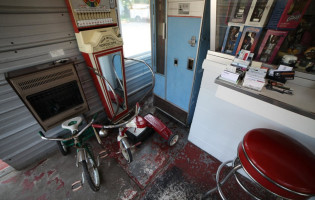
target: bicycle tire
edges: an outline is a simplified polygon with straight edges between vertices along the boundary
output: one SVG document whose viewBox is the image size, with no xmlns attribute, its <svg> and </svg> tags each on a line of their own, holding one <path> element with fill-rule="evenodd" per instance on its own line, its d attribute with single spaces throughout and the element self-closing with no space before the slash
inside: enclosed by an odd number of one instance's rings
<svg viewBox="0 0 315 200">
<path fill-rule="evenodd" d="M 131 163 L 133 160 L 133 158 L 130 148 L 126 148 L 123 144 L 124 143 L 120 142 L 120 148 L 123 156 L 127 162 L 127 163 Z"/>
<path fill-rule="evenodd" d="M 93 180 L 89 171 L 89 170 L 86 160 L 84 160 L 80 163 L 82 164 L 83 171 L 85 178 L 87 181 L 91 189 L 96 192 L 97 191 L 100 189 L 100 183 L 99 185 L 100 181 L 99 180 L 100 179 L 97 167 L 95 167 L 95 163 L 93 167 L 93 172 L 94 172 L 96 176 L 98 176 L 98 181 L 99 181 L 98 183 L 95 183 L 95 180 Z"/>
<path fill-rule="evenodd" d="M 69 149 L 60 141 L 56 141 L 57 143 L 58 148 L 62 155 L 65 156 L 69 153 Z"/>
</svg>

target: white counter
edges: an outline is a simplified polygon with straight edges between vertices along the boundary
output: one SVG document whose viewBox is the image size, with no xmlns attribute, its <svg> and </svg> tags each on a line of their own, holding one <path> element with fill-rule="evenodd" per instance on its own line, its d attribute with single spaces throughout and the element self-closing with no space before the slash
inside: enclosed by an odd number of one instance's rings
<svg viewBox="0 0 315 200">
<path fill-rule="evenodd" d="M 259 128 L 268 128 L 280 131 L 294 138 L 302 143 L 313 152 L 315 152 L 315 120 L 313 119 L 281 107 L 239 92 L 227 87 L 216 84 L 215 80 L 221 73 L 225 69 L 225 65 L 231 63 L 232 56 L 217 57 L 218 53 L 209 53 L 203 64 L 204 71 L 195 112 L 188 139 L 196 145 L 221 161 L 233 159 L 236 155 L 237 146 L 247 132 L 252 129 Z M 308 106 L 312 109 L 315 105 L 314 101 L 307 104 L 297 101 L 298 105 Z M 288 103 L 294 104 L 295 100 L 287 101 L 285 97 L 279 94 L 275 94 Z"/>
</svg>

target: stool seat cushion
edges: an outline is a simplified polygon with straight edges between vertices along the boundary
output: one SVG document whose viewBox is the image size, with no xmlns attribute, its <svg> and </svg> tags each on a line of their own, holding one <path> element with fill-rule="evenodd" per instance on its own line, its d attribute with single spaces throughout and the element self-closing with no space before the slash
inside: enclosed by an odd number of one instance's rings
<svg viewBox="0 0 315 200">
<path fill-rule="evenodd" d="M 298 198 L 294 194 L 299 193 L 314 195 L 315 193 L 315 155 L 300 143 L 288 136 L 280 132 L 269 129 L 255 129 L 248 132 L 244 137 L 243 141 L 239 146 L 238 151 L 238 155 L 244 169 L 253 179 L 274 193 L 282 193 L 278 195 L 288 198 Z M 287 195 L 285 191 L 293 191 L 293 193 Z"/>
</svg>

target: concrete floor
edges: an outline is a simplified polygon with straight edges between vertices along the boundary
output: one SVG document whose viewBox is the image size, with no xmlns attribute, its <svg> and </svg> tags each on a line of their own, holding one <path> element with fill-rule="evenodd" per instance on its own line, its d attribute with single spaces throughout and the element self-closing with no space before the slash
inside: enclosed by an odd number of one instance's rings
<svg viewBox="0 0 315 200">
<path fill-rule="evenodd" d="M 149 200 L 154 199 L 169 200 L 173 199 L 186 200 L 199 199 L 206 191 L 215 186 L 215 174 L 220 162 L 194 145 L 187 141 L 189 129 L 179 124 L 175 121 L 156 111 L 152 106 L 152 101 L 148 100 L 141 106 L 144 113 L 152 112 L 159 118 L 175 133 L 179 134 L 180 138 L 179 142 L 173 147 L 168 147 L 165 140 L 162 137 L 155 133 L 146 140 L 137 148 L 133 151 L 134 159 L 133 163 L 127 164 L 121 155 L 106 158 L 101 160 L 99 168 L 101 179 L 101 189 L 97 192 L 93 192 L 85 182 L 83 188 L 75 192 L 71 191 L 71 184 L 78 180 L 81 180 L 82 174 L 82 169 L 75 166 L 75 149 L 72 150 L 70 155 L 63 156 L 57 151 L 50 155 L 45 159 L 22 171 L 14 171 L 0 178 L 0 199 L 6 200 L 11 199 L 17 200 L 21 199 L 25 200 L 72 199 L 90 199 L 119 200 L 144 199 Z M 119 150 L 115 144 L 116 138 L 116 133 L 112 132 L 107 138 L 103 138 L 104 145 L 101 147 L 94 138 L 89 141 L 93 146 L 95 154 L 104 149 L 113 152 Z M 226 186 L 224 191 L 230 199 L 250 199 L 250 197 L 240 190 L 235 181 L 231 180 Z M 220 199 L 218 193 L 214 193 L 208 199 Z M 263 196 L 265 194 L 260 191 Z"/>
</svg>

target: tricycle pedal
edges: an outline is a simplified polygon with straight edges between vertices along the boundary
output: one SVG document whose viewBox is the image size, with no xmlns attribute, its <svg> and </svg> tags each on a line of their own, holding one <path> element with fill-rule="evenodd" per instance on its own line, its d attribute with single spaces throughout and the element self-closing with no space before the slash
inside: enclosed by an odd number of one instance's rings
<svg viewBox="0 0 315 200">
<path fill-rule="evenodd" d="M 79 180 L 75 182 L 71 185 L 71 187 L 72 191 L 75 192 L 82 188 L 83 186 L 82 182 L 83 181 Z"/>
<path fill-rule="evenodd" d="M 104 151 L 99 152 L 98 157 L 100 158 L 104 158 L 108 156 L 109 154 L 106 150 L 102 150 Z"/>
</svg>

